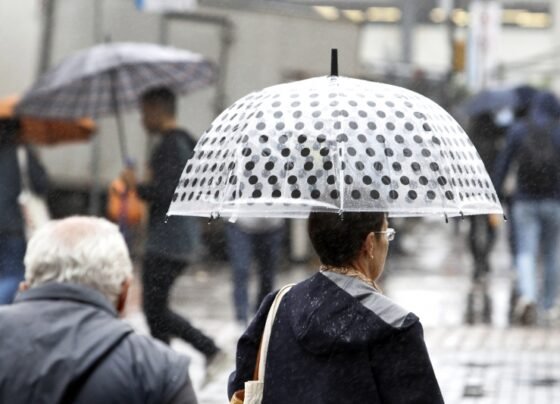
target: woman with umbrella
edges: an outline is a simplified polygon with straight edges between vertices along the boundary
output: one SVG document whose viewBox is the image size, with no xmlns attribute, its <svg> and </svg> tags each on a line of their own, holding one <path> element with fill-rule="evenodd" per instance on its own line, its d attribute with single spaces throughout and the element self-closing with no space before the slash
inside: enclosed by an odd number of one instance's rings
<svg viewBox="0 0 560 404">
<path fill-rule="evenodd" d="M 421 324 L 415 315 L 399 307 L 381 294 L 375 282 L 383 270 L 389 241 L 394 237 L 394 231 L 388 228 L 387 217 L 440 215 L 445 217 L 502 212 L 490 179 L 476 150 L 463 130 L 451 116 L 431 100 L 402 88 L 337 76 L 335 58 L 331 75 L 270 87 L 243 97 L 217 117 L 198 142 L 194 156 L 187 164 L 176 189 L 168 214 L 214 217 L 268 217 L 309 218 L 309 235 L 322 263 L 320 272 L 294 286 L 268 296 L 238 344 L 236 371 L 230 376 L 229 395 L 232 402 L 269 403 L 293 401 L 315 403 L 335 402 L 378 403 L 382 402 L 439 403 L 443 401 L 423 340 Z"/>
<path fill-rule="evenodd" d="M 276 317 L 276 323 L 284 326 L 274 328 L 268 351 L 266 371 L 267 380 L 265 402 L 270 403 L 297 397 L 297 402 L 414 403 L 444 403 L 423 339 L 423 332 L 418 317 L 400 307 L 381 294 L 374 281 L 382 274 L 389 243 L 395 235 L 383 213 L 357 213 L 311 213 L 308 224 L 309 236 L 322 264 L 321 271 L 295 286 L 285 296 Z M 244 382 L 252 377 L 260 341 L 267 315 L 275 296 L 270 294 L 262 305 L 253 322 L 239 341 L 236 370 L 229 380 L 229 395 L 243 388 Z"/>
</svg>

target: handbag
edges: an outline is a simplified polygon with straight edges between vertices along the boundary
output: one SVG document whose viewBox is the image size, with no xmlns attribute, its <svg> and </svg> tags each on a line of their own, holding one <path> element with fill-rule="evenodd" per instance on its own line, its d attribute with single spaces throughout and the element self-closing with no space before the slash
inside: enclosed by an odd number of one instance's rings
<svg viewBox="0 0 560 404">
<path fill-rule="evenodd" d="M 29 163 L 27 153 L 24 147 L 18 147 L 17 152 L 17 157 L 21 181 L 21 190 L 18 198 L 18 202 L 23 216 L 25 236 L 28 241 L 38 229 L 50 220 L 50 214 L 45 199 L 34 192 L 31 187 L 31 181 L 29 171 Z"/>
<path fill-rule="evenodd" d="M 129 189 L 121 178 L 117 178 L 111 182 L 109 188 L 107 206 L 107 216 L 114 222 L 124 225 L 136 225 L 142 222 L 146 215 L 146 210 L 145 205 L 138 195 L 135 189 Z"/>
<path fill-rule="evenodd" d="M 256 365 L 252 380 L 245 382 L 243 390 L 236 391 L 230 400 L 230 404 L 261 404 L 263 399 L 265 371 L 269 342 L 273 324 L 282 299 L 287 292 L 292 288 L 293 284 L 289 284 L 280 289 L 276 296 L 268 313 L 256 361 Z"/>
</svg>

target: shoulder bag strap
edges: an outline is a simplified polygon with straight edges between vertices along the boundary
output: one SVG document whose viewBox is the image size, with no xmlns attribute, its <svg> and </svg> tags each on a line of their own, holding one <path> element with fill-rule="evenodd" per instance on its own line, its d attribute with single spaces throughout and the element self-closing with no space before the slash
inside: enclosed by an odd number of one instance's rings
<svg viewBox="0 0 560 404">
<path fill-rule="evenodd" d="M 257 357 L 256 380 L 264 382 L 265 374 L 265 369 L 267 356 L 270 337 L 273 324 L 282 299 L 287 292 L 293 287 L 293 284 L 289 284 L 281 288 L 277 294 L 268 313 L 259 351 Z"/>
<path fill-rule="evenodd" d="M 30 184 L 29 171 L 28 167 L 29 167 L 27 152 L 24 146 L 17 146 L 17 158 L 20 176 L 21 186 L 22 191 L 25 190 L 31 190 Z"/>
</svg>

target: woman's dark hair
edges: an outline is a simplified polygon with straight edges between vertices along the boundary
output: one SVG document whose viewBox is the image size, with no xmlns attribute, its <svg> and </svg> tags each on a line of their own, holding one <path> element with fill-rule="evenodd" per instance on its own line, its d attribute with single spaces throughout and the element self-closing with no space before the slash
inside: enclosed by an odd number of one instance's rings
<svg viewBox="0 0 560 404">
<path fill-rule="evenodd" d="M 363 242 L 369 233 L 373 231 L 381 231 L 386 215 L 385 213 L 379 212 L 348 212 L 340 214 L 336 213 L 318 212 L 312 212 L 309 217 L 308 222 L 308 233 L 314 248 L 323 264 L 331 266 L 346 266 L 356 257 L 361 247 Z"/>
</svg>

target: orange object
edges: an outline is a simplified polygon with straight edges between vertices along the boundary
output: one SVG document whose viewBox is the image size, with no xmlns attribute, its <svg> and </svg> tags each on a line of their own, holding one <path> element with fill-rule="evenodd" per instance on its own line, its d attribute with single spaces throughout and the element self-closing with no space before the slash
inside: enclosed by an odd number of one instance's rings
<svg viewBox="0 0 560 404">
<path fill-rule="evenodd" d="M 64 120 L 35 118 L 27 116 L 20 116 L 20 135 L 22 136 L 23 142 L 44 145 L 50 145 L 67 142 L 84 141 L 89 139 L 96 131 L 96 126 L 93 120 L 85 118 L 74 120 Z M 0 119 L 5 119 L 18 118 L 15 114 L 15 108 L 19 100 L 19 96 L 11 96 L 0 99 Z"/>
<path fill-rule="evenodd" d="M 113 221 L 120 224 L 134 225 L 139 223 L 144 219 L 146 210 L 145 206 L 134 189 L 128 189 L 122 178 L 117 178 L 111 182 L 109 189 L 107 208 L 107 216 Z"/>
</svg>

